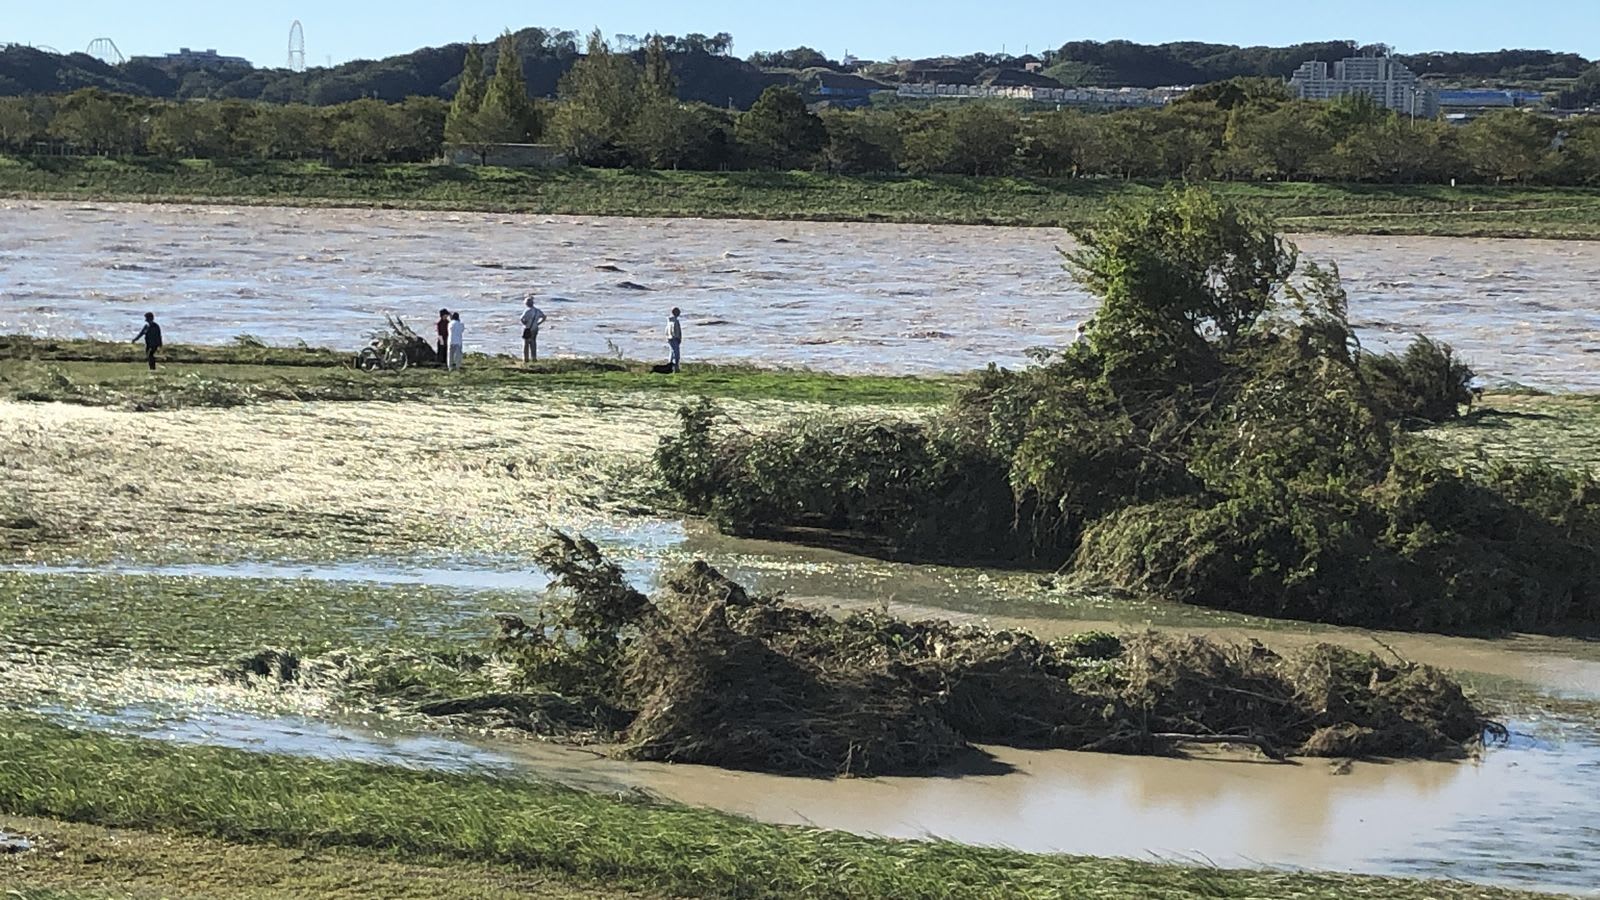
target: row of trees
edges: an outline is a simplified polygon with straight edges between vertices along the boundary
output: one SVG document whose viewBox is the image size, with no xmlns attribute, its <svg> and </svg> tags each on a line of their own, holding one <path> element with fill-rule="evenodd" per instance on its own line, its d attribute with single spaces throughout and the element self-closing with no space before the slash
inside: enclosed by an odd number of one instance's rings
<svg viewBox="0 0 1600 900">
<path fill-rule="evenodd" d="M 0 150 L 30 153 L 43 147 L 109 155 L 152 155 L 171 158 L 242 159 L 324 159 L 353 163 L 382 161 L 424 162 L 439 156 L 449 104 L 435 98 L 415 97 L 393 105 L 369 98 L 326 108 L 299 104 L 273 105 L 233 100 L 175 103 L 85 89 L 62 98 L 0 98 Z"/>
<path fill-rule="evenodd" d="M 1211 86 L 1168 108 L 1099 113 L 1070 110 L 1035 111 L 994 103 L 954 103 L 918 108 L 811 111 L 797 92 L 771 87 L 744 113 L 676 100 L 676 75 L 661 40 L 648 43 L 641 62 L 610 50 L 597 33 L 582 60 L 562 79 L 559 102 L 529 100 L 516 65 L 500 65 L 488 76 L 475 49 L 453 103 L 419 96 L 394 105 L 368 99 L 326 108 L 227 101 L 172 103 L 85 90 L 62 98 L 0 98 L 0 148 L 26 153 L 43 141 L 81 152 L 207 158 L 325 158 L 342 161 L 421 161 L 437 158 L 446 140 L 477 148 L 500 142 L 541 141 L 557 145 L 576 162 L 592 166 L 702 169 L 810 169 L 852 174 L 945 174 L 1174 179 L 1325 180 L 1407 183 L 1466 181 L 1600 185 L 1600 121 L 1560 121 L 1512 110 L 1491 113 L 1463 127 L 1397 115 L 1361 97 L 1317 104 L 1292 98 L 1275 81 L 1244 80 Z"/>
<path fill-rule="evenodd" d="M 1415 183 L 1460 180 L 1531 183 L 1600 183 L 1600 121 L 1566 123 L 1514 110 L 1491 113 L 1464 127 L 1398 115 L 1359 95 L 1326 104 L 1299 100 L 1274 79 L 1237 79 L 1208 86 L 1168 108 L 1100 113 L 1071 110 L 1038 111 L 1001 103 L 959 103 L 920 108 L 809 111 L 798 93 L 770 87 L 748 111 L 740 114 L 675 101 L 669 60 L 656 49 L 647 51 L 643 67 L 609 49 L 598 33 L 591 36 L 586 54 L 561 83 L 561 99 L 545 136 L 582 164 L 601 166 L 822 169 L 849 174 L 897 173 L 1186 179 L 1325 180 Z"/>
</svg>

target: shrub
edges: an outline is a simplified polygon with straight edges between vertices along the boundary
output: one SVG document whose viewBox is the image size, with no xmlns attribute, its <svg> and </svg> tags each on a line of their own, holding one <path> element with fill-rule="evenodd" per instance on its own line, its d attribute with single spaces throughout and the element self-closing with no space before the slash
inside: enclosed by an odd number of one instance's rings
<svg viewBox="0 0 1600 900">
<path fill-rule="evenodd" d="M 1435 342 L 1424 336 L 1418 336 L 1402 355 L 1380 354 L 1362 356 L 1361 369 L 1372 389 L 1377 406 L 1388 418 L 1396 420 L 1419 420 L 1438 423 L 1458 418 L 1462 406 L 1470 406 L 1473 400 L 1471 385 L 1474 372 L 1455 355 L 1450 345 Z"/>
</svg>

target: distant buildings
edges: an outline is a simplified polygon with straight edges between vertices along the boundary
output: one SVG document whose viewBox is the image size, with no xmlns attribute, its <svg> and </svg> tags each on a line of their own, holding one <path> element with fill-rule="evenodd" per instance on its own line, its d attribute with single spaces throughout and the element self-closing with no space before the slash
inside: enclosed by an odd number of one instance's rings
<svg viewBox="0 0 1600 900">
<path fill-rule="evenodd" d="M 136 57 L 135 59 L 184 64 L 188 66 L 203 68 L 248 67 L 252 65 L 246 58 L 220 55 L 215 49 L 195 50 L 184 47 L 177 52 L 160 56 Z"/>
<path fill-rule="evenodd" d="M 1363 57 L 1347 59 L 1333 63 L 1314 61 L 1305 63 L 1293 75 L 1290 85 L 1302 99 L 1327 100 L 1350 95 L 1366 95 L 1385 107 L 1403 114 L 1432 119 L 1438 115 L 1440 108 L 1438 94 L 1420 80 L 1408 67 L 1389 57 Z"/>
<path fill-rule="evenodd" d="M 1074 106 L 1125 108 L 1143 108 L 1164 106 L 1189 92 L 1189 87 L 1141 88 L 1058 88 L 997 84 L 986 85 L 925 83 L 900 85 L 896 92 L 899 97 L 907 99 L 1009 99 Z"/>
</svg>

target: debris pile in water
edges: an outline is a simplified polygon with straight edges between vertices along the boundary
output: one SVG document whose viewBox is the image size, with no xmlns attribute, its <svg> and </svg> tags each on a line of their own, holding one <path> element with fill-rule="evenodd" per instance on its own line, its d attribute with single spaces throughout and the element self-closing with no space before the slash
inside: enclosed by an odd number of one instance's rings
<svg viewBox="0 0 1600 900">
<path fill-rule="evenodd" d="M 1120 637 L 1096 633 L 1047 642 L 1025 632 L 991 630 L 939 620 L 908 622 L 875 612 L 836 616 L 749 592 L 701 561 L 667 574 L 654 598 L 629 587 L 621 570 L 587 540 L 558 534 L 537 556 L 555 576 L 556 591 L 535 620 L 502 615 L 493 657 L 453 660 L 398 653 L 393 659 L 340 654 L 309 661 L 271 650 L 238 661 L 234 671 L 252 681 L 361 685 L 363 696 L 401 698 L 403 709 L 471 724 L 516 728 L 556 739 L 611 742 L 626 757 L 805 775 L 868 775 L 925 772 L 975 744 L 1136 754 L 1166 753 L 1191 743 L 1253 746 L 1268 756 L 1367 756 L 1405 758 L 1456 755 L 1500 728 L 1485 718 L 1456 683 L 1435 669 L 1323 644 L 1282 656 L 1263 646 L 1148 633 Z M 440 676 L 451 666 L 475 672 L 471 679 Z"/>
</svg>

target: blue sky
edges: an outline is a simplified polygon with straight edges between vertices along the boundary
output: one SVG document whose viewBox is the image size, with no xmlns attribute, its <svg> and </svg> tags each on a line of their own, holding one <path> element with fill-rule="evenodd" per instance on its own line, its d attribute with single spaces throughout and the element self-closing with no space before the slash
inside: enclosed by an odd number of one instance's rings
<svg viewBox="0 0 1600 900">
<path fill-rule="evenodd" d="M 283 65 L 291 20 L 304 22 L 308 63 L 377 57 L 532 25 L 620 33 L 732 33 L 736 55 L 808 44 L 837 58 L 846 52 L 877 59 L 1005 49 L 1015 55 L 1077 39 L 1198 40 L 1245 44 L 1278 44 L 1327 38 L 1389 43 L 1404 53 L 1438 49 L 1483 50 L 1518 47 L 1565 50 L 1600 57 L 1600 4 L 1587 0 L 1559 5 L 1518 5 L 1496 0 L 1343 0 L 1332 3 L 1291 4 L 1280 0 L 1140 0 L 1044 3 L 1010 0 L 873 3 L 833 0 L 775 3 L 754 0 L 733 4 L 686 0 L 592 0 L 579 4 L 538 4 L 508 0 L 352 2 L 234 3 L 223 0 L 119 0 L 0 0 L 0 40 L 82 51 L 95 37 L 111 37 L 126 55 L 168 52 L 182 46 L 216 49 L 266 65 Z"/>
</svg>

